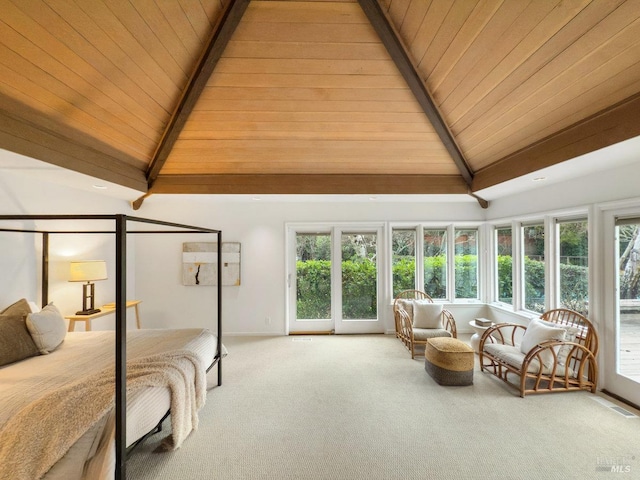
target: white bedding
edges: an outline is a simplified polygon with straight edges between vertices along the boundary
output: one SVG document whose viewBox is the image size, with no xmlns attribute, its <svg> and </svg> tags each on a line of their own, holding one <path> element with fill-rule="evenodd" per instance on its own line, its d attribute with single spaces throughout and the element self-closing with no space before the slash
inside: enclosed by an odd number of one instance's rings
<svg viewBox="0 0 640 480">
<path fill-rule="evenodd" d="M 114 332 L 69 332 L 62 346 L 51 354 L 37 356 L 0 368 L 0 436 L 4 425 L 21 407 L 61 385 L 77 379 L 79 375 L 91 375 L 113 364 L 114 354 Z M 106 445 L 103 437 L 112 435 L 112 418 L 105 418 L 76 442 L 66 455 L 44 476 L 46 480 L 81 478 L 113 478 L 113 444 Z M 144 330 L 127 332 L 127 355 L 129 359 L 145 357 L 170 350 L 186 349 L 192 351 L 205 369 L 212 363 L 216 350 L 217 339 L 210 331 L 201 329 L 182 329 L 178 330 Z M 152 429 L 170 408 L 170 393 L 168 388 L 150 387 L 138 390 L 127 397 L 127 445 L 131 444 Z"/>
</svg>

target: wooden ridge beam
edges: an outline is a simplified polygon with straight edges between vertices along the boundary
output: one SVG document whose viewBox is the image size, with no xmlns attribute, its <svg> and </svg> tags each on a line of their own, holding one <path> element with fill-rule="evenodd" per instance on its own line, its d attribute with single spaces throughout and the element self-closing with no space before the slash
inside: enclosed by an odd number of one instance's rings
<svg viewBox="0 0 640 480">
<path fill-rule="evenodd" d="M 230 0 L 225 10 L 216 25 L 186 88 L 167 126 L 150 164 L 147 173 L 147 181 L 150 189 L 156 180 L 198 99 L 204 89 L 222 54 L 246 10 L 250 0 Z"/>
<path fill-rule="evenodd" d="M 387 15 L 383 10 L 377 0 L 358 0 L 358 2 L 392 58 L 401 74 L 449 153 L 465 181 L 470 187 L 473 180 L 473 174 L 466 160 L 433 100 L 399 36 Z"/>
<path fill-rule="evenodd" d="M 640 135 L 640 94 L 636 94 L 620 102 L 535 143 L 503 158 L 475 173 L 471 191 L 475 192 L 565 161 Z"/>
</svg>

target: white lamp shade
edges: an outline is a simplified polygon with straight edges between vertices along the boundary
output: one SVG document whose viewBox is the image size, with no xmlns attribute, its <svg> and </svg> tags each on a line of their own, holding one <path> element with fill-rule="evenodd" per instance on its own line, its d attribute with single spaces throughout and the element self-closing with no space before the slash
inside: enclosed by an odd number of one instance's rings
<svg viewBox="0 0 640 480">
<path fill-rule="evenodd" d="M 69 282 L 80 282 L 100 280 L 107 280 L 107 275 L 106 262 L 101 260 L 96 261 L 79 261 L 70 263 L 70 271 Z"/>
</svg>

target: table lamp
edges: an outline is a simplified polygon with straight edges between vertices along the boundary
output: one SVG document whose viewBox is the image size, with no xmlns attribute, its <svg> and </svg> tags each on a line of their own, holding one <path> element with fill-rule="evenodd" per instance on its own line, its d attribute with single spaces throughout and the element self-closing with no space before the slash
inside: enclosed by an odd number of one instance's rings
<svg viewBox="0 0 640 480">
<path fill-rule="evenodd" d="M 96 309 L 94 301 L 95 287 L 94 281 L 107 279 L 106 262 L 101 260 L 96 261 L 75 261 L 70 263 L 70 273 L 69 282 L 86 282 L 83 286 L 83 310 L 76 312 L 76 315 L 88 315 L 100 312 L 100 309 Z"/>
</svg>

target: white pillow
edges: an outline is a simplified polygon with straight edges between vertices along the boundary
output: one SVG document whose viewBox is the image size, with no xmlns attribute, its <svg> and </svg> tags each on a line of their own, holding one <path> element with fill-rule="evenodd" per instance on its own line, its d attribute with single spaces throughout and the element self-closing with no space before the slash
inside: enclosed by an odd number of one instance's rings
<svg viewBox="0 0 640 480">
<path fill-rule="evenodd" d="M 27 327 L 36 346 L 42 354 L 47 354 L 53 351 L 63 342 L 66 335 L 66 324 L 64 319 L 58 309 L 53 304 L 49 304 L 39 312 L 28 314 L 26 321 Z"/>
<path fill-rule="evenodd" d="M 443 305 L 433 303 L 427 300 L 415 300 L 413 307 L 413 327 L 427 329 L 438 329 L 443 328 L 442 323 L 442 317 Z"/>
<path fill-rule="evenodd" d="M 409 316 L 411 319 L 413 315 L 413 300 L 407 299 L 398 299 L 397 302 L 399 307 L 403 309 Z"/>
<path fill-rule="evenodd" d="M 544 325 L 557 328 L 561 328 L 565 330 L 565 336 L 564 341 L 571 342 L 575 342 L 577 337 L 580 332 L 580 328 L 575 326 L 571 326 L 563 324 L 558 324 L 540 319 L 537 319 Z M 561 347 L 559 351 L 557 349 L 558 357 L 558 363 L 561 365 L 565 365 L 568 356 L 573 347 L 570 345 L 566 345 Z"/>
<path fill-rule="evenodd" d="M 547 326 L 538 319 L 532 319 L 526 329 L 521 341 L 520 348 L 521 353 L 526 354 L 537 345 L 549 340 L 564 340 L 566 332 L 564 328 Z M 553 361 L 553 354 L 549 351 L 543 351 L 540 356 L 543 364 L 546 368 L 551 368 Z"/>
</svg>

